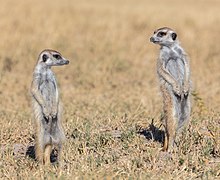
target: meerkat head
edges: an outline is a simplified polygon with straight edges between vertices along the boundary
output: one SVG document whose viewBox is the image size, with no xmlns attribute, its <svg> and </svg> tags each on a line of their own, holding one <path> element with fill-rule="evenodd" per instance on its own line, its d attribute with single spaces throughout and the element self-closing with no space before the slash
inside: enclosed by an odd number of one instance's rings
<svg viewBox="0 0 220 180">
<path fill-rule="evenodd" d="M 43 50 L 40 54 L 38 59 L 38 63 L 43 64 L 49 67 L 54 66 L 59 66 L 69 64 L 69 60 L 65 59 L 60 53 L 54 50 L 50 50 L 46 49 L 47 50 Z"/>
<path fill-rule="evenodd" d="M 150 38 L 150 41 L 156 44 L 159 44 L 161 46 L 171 46 L 177 42 L 177 34 L 172 29 L 167 27 L 162 27 L 164 28 L 160 28 L 154 31 L 154 35 Z"/>
</svg>

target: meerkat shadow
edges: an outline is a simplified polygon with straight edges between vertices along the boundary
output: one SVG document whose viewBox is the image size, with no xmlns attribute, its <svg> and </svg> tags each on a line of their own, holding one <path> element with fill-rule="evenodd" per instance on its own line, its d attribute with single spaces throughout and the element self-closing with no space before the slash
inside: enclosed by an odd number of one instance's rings
<svg viewBox="0 0 220 180">
<path fill-rule="evenodd" d="M 30 145 L 29 147 L 28 145 L 26 152 L 26 156 L 30 158 L 35 160 L 36 161 L 37 161 L 35 153 L 35 146 L 34 145 Z M 58 153 L 57 149 L 53 149 L 51 155 L 50 154 L 50 159 L 51 163 L 57 163 L 58 161 Z"/>
<path fill-rule="evenodd" d="M 162 143 L 164 142 L 165 132 L 165 131 L 160 129 L 161 125 L 160 127 L 156 127 L 153 122 L 153 120 L 150 125 L 149 124 L 148 128 L 140 130 L 141 131 L 138 131 L 139 134 L 144 136 L 147 140 L 152 140 L 157 142 Z"/>
</svg>

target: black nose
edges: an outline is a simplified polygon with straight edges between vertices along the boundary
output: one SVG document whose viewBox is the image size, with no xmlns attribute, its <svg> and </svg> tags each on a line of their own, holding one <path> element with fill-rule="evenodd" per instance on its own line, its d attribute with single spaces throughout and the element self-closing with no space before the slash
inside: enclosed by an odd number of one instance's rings
<svg viewBox="0 0 220 180">
<path fill-rule="evenodd" d="M 69 60 L 66 60 L 66 64 L 69 64 Z"/>
<path fill-rule="evenodd" d="M 152 36 L 150 39 L 150 42 L 154 42 L 154 38 Z"/>
</svg>

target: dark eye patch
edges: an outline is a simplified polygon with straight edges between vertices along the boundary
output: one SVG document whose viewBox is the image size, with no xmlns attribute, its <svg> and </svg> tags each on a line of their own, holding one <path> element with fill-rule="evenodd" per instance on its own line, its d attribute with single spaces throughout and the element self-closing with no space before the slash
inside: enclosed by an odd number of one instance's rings
<svg viewBox="0 0 220 180">
<path fill-rule="evenodd" d="M 43 54 L 42 58 L 44 63 L 45 62 L 46 62 L 48 58 L 49 57 L 45 54 Z"/>
<path fill-rule="evenodd" d="M 173 40 L 175 41 L 177 37 L 177 34 L 176 33 L 172 33 L 172 35 L 171 35 Z"/>
<path fill-rule="evenodd" d="M 160 32 L 156 35 L 159 37 L 162 37 L 166 35 L 168 33 L 164 32 Z"/>
<path fill-rule="evenodd" d="M 57 59 L 61 59 L 61 56 L 58 54 L 54 54 L 53 57 Z"/>
</svg>

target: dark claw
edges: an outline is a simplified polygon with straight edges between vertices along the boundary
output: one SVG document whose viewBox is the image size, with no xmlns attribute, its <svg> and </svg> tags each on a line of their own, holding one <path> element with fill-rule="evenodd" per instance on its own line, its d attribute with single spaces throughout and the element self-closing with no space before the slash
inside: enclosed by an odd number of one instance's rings
<svg viewBox="0 0 220 180">
<path fill-rule="evenodd" d="M 179 95 L 176 95 L 177 99 L 180 100 L 183 98 Z"/>
<path fill-rule="evenodd" d="M 174 91 L 174 95 L 178 97 L 180 97 L 182 96 Z"/>
<path fill-rule="evenodd" d="M 58 121 L 57 120 L 57 115 L 56 115 L 52 117 L 52 122 Z"/>
<path fill-rule="evenodd" d="M 190 94 L 188 92 L 186 93 L 184 93 L 184 97 L 186 97 Z"/>
<path fill-rule="evenodd" d="M 48 124 L 49 122 L 49 118 L 44 115 L 45 116 L 43 116 L 46 123 Z"/>
<path fill-rule="evenodd" d="M 181 100 L 182 96 L 181 95 L 174 92 L 174 94 L 178 100 Z"/>
</svg>

